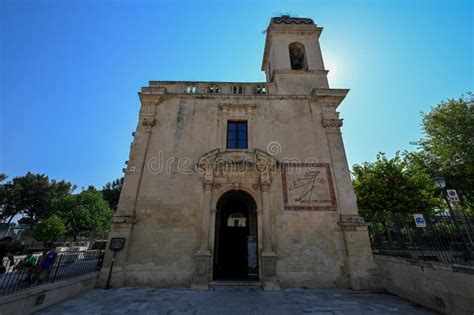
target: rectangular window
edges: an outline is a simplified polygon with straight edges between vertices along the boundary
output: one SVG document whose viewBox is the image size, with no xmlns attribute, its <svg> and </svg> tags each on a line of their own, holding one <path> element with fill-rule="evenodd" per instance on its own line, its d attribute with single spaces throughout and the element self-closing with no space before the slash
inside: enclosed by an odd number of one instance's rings
<svg viewBox="0 0 474 315">
<path fill-rule="evenodd" d="M 227 121 L 227 148 L 232 149 L 247 149 L 247 121 Z"/>
</svg>

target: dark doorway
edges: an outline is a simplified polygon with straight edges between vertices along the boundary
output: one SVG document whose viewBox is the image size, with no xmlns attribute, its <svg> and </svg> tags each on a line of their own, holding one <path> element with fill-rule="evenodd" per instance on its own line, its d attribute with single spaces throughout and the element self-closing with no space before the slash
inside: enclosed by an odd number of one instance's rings
<svg viewBox="0 0 474 315">
<path fill-rule="evenodd" d="M 214 280 L 258 280 L 257 253 L 257 227 L 256 204 L 252 197 L 243 191 L 231 191 L 224 194 L 220 199 L 217 205 L 214 256 Z"/>
</svg>

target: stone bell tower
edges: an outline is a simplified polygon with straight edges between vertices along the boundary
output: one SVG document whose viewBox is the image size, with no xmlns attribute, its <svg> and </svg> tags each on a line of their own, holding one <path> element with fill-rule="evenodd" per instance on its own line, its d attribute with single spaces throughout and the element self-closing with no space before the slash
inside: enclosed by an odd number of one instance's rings
<svg viewBox="0 0 474 315">
<path fill-rule="evenodd" d="M 283 16 L 272 19 L 267 31 L 264 54 L 262 65 L 262 71 L 265 71 L 268 82 L 276 82 L 280 94 L 309 94 L 313 88 L 329 88 L 327 77 L 328 70 L 325 70 L 321 51 L 319 43 L 319 37 L 323 28 L 316 26 L 312 20 L 307 18 L 292 18 L 288 16 Z"/>
</svg>

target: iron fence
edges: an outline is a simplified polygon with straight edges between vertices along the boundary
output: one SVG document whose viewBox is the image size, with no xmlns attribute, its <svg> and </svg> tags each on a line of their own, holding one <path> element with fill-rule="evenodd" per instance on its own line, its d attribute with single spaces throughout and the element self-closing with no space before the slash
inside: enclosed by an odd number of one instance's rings
<svg viewBox="0 0 474 315">
<path fill-rule="evenodd" d="M 5 267 L 4 273 L 0 275 L 0 295 L 9 294 L 35 286 L 62 280 L 66 280 L 99 270 L 101 266 L 103 255 L 102 251 L 98 250 L 92 251 L 59 253 L 56 257 L 53 264 L 48 268 L 45 266 L 41 266 L 41 256 L 35 256 L 37 263 L 33 263 L 25 257 L 16 257 L 13 264 L 5 257 L 2 265 Z"/>
<path fill-rule="evenodd" d="M 368 231 L 374 253 L 385 255 L 396 256 L 449 263 L 453 264 L 474 265 L 474 258 L 473 253 L 474 247 L 473 243 L 474 237 L 474 216 L 453 213 L 450 214 L 424 215 L 426 227 L 417 227 L 414 220 L 414 216 L 410 214 L 392 214 L 382 217 L 371 217 L 365 219 L 369 224 Z"/>
</svg>

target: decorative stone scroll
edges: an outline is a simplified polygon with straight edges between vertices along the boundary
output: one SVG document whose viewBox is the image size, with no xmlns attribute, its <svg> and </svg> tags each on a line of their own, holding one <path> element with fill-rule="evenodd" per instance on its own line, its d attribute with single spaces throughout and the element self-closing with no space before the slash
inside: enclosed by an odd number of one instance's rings
<svg viewBox="0 0 474 315">
<path fill-rule="evenodd" d="M 262 174 L 268 174 L 276 169 L 277 161 L 274 157 L 263 151 L 258 149 L 239 151 L 214 149 L 200 156 L 195 166 L 195 167 L 199 174 L 212 174 L 218 177 L 222 177 L 247 174 L 250 173 L 255 175 Z"/>
<path fill-rule="evenodd" d="M 144 126 L 146 130 L 150 129 L 156 125 L 157 121 L 155 118 L 143 118 L 142 121 L 142 126 Z"/>
<path fill-rule="evenodd" d="M 337 211 L 336 197 L 332 178 L 329 163 L 282 163 L 282 173 L 281 171 L 284 206 L 284 210 L 301 211 Z"/>
<path fill-rule="evenodd" d="M 335 119 L 323 119 L 322 122 L 323 127 L 329 132 L 330 131 L 339 131 L 343 124 L 343 120 L 341 119 L 333 118 Z"/>
</svg>

